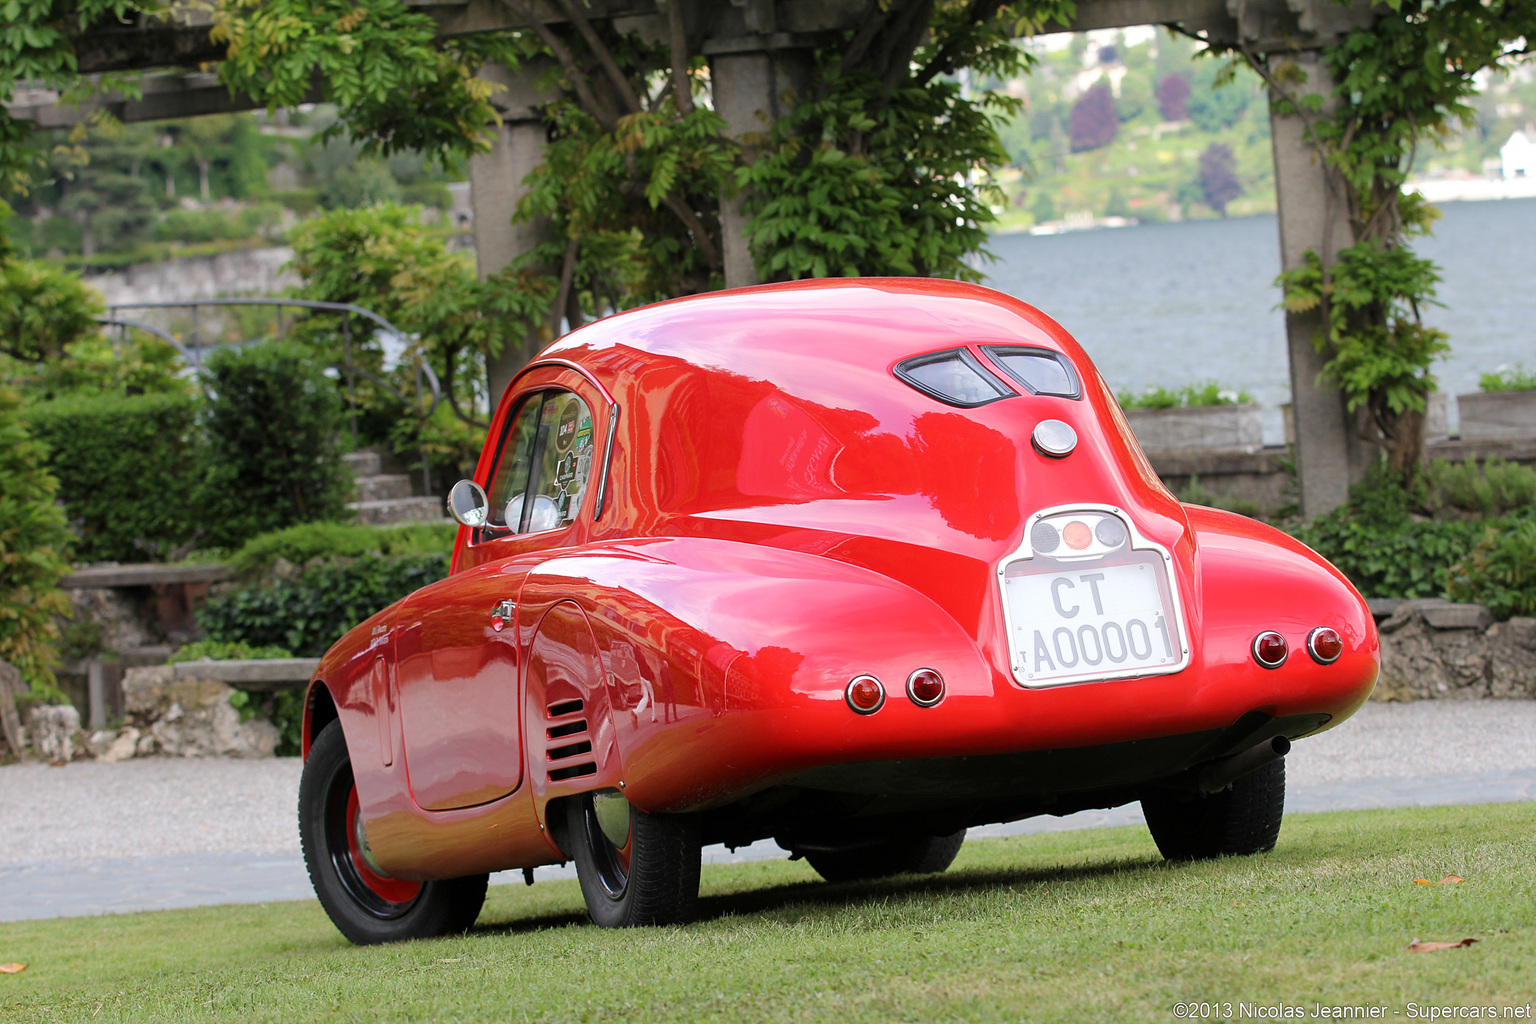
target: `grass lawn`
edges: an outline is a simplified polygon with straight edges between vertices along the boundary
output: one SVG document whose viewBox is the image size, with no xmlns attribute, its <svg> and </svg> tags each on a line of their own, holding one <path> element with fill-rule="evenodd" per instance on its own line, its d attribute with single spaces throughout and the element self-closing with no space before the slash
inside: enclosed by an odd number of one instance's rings
<svg viewBox="0 0 1536 1024">
<path fill-rule="evenodd" d="M 313 901 L 0 924 L 0 961 L 26 962 L 25 973 L 0 976 L 0 1021 L 657 1021 L 723 1019 L 729 1021 L 1173 1021 L 1179 1001 L 1230 1003 L 1230 1017 L 1241 1020 L 1242 1006 L 1385 1005 L 1385 1019 L 1412 1019 L 1408 1005 L 1526 1005 L 1536 992 L 1536 803 L 1304 815 L 1288 818 L 1274 854 L 1191 866 L 1166 865 L 1141 827 L 975 841 L 945 876 L 842 886 L 823 884 L 803 862 L 765 862 L 705 868 L 700 922 L 682 928 L 606 931 L 587 925 L 575 882 L 494 888 L 476 929 L 465 937 L 363 950 L 346 944 Z M 1406 952 L 1410 939 L 1457 940 L 1480 939 L 1476 946 L 1429 953 Z M 1449 874 L 1464 876 L 1462 884 L 1419 885 Z"/>
</svg>

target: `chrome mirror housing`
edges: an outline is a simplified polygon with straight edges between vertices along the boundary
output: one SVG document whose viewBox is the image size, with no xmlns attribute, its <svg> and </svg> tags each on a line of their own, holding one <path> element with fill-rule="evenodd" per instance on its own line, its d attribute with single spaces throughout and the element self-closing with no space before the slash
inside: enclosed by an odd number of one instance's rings
<svg viewBox="0 0 1536 1024">
<path fill-rule="evenodd" d="M 460 524 L 474 528 L 486 526 L 489 510 L 489 500 L 483 488 L 474 481 L 466 479 L 457 482 L 451 489 L 447 499 L 447 511 Z"/>
</svg>

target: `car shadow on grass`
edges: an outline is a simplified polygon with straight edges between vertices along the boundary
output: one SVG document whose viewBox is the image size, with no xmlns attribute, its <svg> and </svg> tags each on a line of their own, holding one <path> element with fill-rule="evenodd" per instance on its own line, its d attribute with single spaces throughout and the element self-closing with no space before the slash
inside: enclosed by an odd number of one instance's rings
<svg viewBox="0 0 1536 1024">
<path fill-rule="evenodd" d="M 903 875 L 863 882 L 828 883 L 818 878 L 717 895 L 701 896 L 694 923 L 823 908 L 853 908 L 863 904 L 886 904 L 890 901 L 1005 889 L 1010 890 L 1046 885 L 1067 884 L 1129 872 L 1160 869 L 1168 863 L 1154 855 L 1143 857 L 1128 857 L 1084 865 L 1006 869 L 964 869 L 940 875 Z M 546 913 L 477 925 L 473 935 L 516 935 L 591 923 L 585 912 Z"/>
</svg>

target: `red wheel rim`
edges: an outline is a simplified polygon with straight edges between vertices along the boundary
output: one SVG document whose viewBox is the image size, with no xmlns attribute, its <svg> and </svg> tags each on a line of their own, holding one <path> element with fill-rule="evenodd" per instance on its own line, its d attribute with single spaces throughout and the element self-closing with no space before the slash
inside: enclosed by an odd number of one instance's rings
<svg viewBox="0 0 1536 1024">
<path fill-rule="evenodd" d="M 420 892 L 423 882 L 388 878 L 374 872 L 365 859 L 356 839 L 359 809 L 355 785 L 348 793 L 345 829 L 351 862 L 363 884 L 373 893 L 386 902 L 398 904 L 410 903 Z"/>
</svg>

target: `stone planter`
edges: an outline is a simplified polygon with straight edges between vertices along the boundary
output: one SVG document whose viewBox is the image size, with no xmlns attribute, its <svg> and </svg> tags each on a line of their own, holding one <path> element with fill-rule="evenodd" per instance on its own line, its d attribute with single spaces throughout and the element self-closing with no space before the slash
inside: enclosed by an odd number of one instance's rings
<svg viewBox="0 0 1536 1024">
<path fill-rule="evenodd" d="M 1180 408 L 1126 410 L 1126 416 L 1142 448 L 1151 451 L 1205 449 L 1256 451 L 1262 446 L 1262 410 L 1258 404 L 1243 404 Z"/>
<path fill-rule="evenodd" d="M 1457 396 L 1460 415 L 1460 435 L 1463 440 L 1525 438 L 1536 438 L 1536 390 L 1498 392 L 1476 392 Z"/>
</svg>

